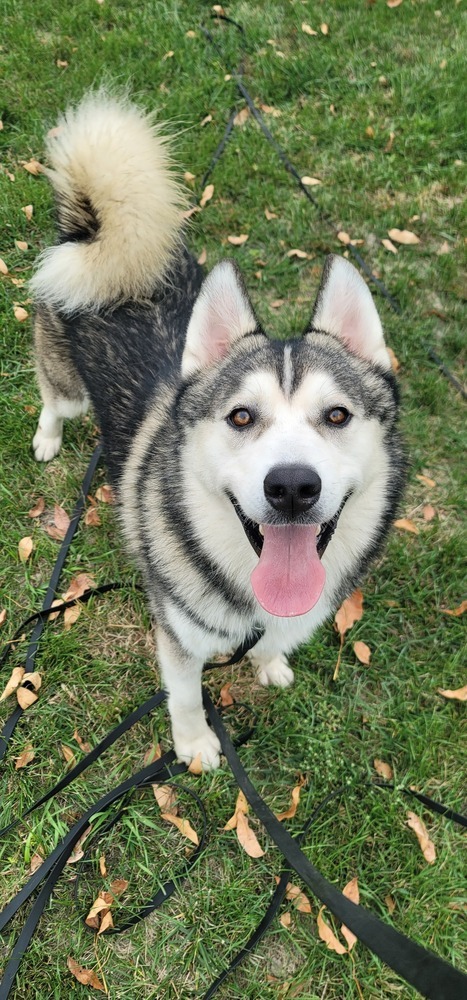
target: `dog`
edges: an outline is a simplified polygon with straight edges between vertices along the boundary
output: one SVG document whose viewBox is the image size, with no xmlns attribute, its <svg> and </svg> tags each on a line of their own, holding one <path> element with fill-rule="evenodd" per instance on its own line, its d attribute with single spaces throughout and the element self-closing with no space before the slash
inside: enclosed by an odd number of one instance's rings
<svg viewBox="0 0 467 1000">
<path fill-rule="evenodd" d="M 398 392 L 376 307 L 365 281 L 343 256 L 327 257 L 310 323 L 300 337 L 285 341 L 270 339 L 260 325 L 235 262 L 222 259 L 206 277 L 184 243 L 185 192 L 173 173 L 169 142 L 149 115 L 124 98 L 99 90 L 66 113 L 48 141 L 48 177 L 55 191 L 59 241 L 41 255 L 34 278 L 36 367 L 43 405 L 32 448 L 38 461 L 51 461 L 61 447 L 63 420 L 85 412 L 90 403 L 101 430 L 109 474 L 115 490 L 123 534 L 141 572 L 155 624 L 157 656 L 168 700 L 176 756 L 188 763 L 200 755 L 204 770 L 219 766 L 220 746 L 203 713 L 201 679 L 203 663 L 214 655 L 231 652 L 256 628 L 262 634 L 250 656 L 262 684 L 286 687 L 294 680 L 286 655 L 310 636 L 353 590 L 380 549 L 394 517 L 404 480 L 404 453 L 398 429 Z"/>
</svg>

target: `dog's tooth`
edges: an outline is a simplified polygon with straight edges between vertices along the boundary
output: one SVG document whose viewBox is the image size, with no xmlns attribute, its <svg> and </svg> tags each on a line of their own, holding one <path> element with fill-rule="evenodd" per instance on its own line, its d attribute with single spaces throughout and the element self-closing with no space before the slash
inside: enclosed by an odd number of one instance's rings
<svg viewBox="0 0 467 1000">
<path fill-rule="evenodd" d="M 264 537 L 264 530 L 262 525 L 260 523 L 259 526 L 258 526 L 260 534 Z"/>
</svg>

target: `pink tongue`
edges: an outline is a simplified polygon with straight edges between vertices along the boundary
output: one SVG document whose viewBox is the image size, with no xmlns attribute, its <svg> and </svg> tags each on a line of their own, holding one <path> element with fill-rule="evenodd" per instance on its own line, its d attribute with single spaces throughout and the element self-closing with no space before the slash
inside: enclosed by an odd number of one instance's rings
<svg viewBox="0 0 467 1000">
<path fill-rule="evenodd" d="M 318 601 L 324 586 L 326 573 L 318 555 L 316 542 L 317 526 L 302 525 L 278 526 L 263 525 L 264 535 L 263 546 L 259 562 L 251 574 L 251 581 L 254 593 L 261 606 L 269 613 L 281 617 L 289 617 L 302 615 L 309 611 Z"/>
</svg>

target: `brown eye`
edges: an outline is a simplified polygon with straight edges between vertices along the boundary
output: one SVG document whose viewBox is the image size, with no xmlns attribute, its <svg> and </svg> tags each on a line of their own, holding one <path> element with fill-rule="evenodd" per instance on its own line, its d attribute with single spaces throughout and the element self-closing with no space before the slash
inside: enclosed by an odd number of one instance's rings
<svg viewBox="0 0 467 1000">
<path fill-rule="evenodd" d="M 229 415 L 228 420 L 234 427 L 241 429 L 250 425 L 254 422 L 254 417 L 248 409 L 244 408 L 236 408 Z"/>
<path fill-rule="evenodd" d="M 342 426 L 348 423 L 351 417 L 351 415 L 348 410 L 344 407 L 335 407 L 329 411 L 326 415 L 326 422 L 334 426 Z"/>
</svg>

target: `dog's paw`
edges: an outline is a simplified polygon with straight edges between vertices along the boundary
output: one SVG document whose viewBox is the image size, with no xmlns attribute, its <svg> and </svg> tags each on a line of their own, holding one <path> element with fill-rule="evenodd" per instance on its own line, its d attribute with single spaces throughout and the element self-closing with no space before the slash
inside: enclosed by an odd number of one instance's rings
<svg viewBox="0 0 467 1000">
<path fill-rule="evenodd" d="M 290 686 L 294 680 L 294 674 L 292 670 L 288 665 L 285 657 L 280 655 L 266 663 L 262 663 L 256 662 L 257 670 L 257 676 L 259 683 L 265 686 L 273 685 L 284 688 Z"/>
<path fill-rule="evenodd" d="M 206 771 L 218 768 L 220 764 L 220 753 L 221 749 L 219 741 L 216 735 L 207 725 L 204 732 L 197 737 L 192 739 L 182 738 L 174 739 L 174 745 L 178 760 L 179 759 L 188 765 L 194 760 L 201 755 L 201 763 L 203 771 Z"/>
<path fill-rule="evenodd" d="M 62 440 L 62 436 L 61 431 L 58 435 L 48 436 L 39 425 L 32 443 L 35 459 L 40 462 L 47 462 L 54 458 L 59 453 Z"/>
</svg>

